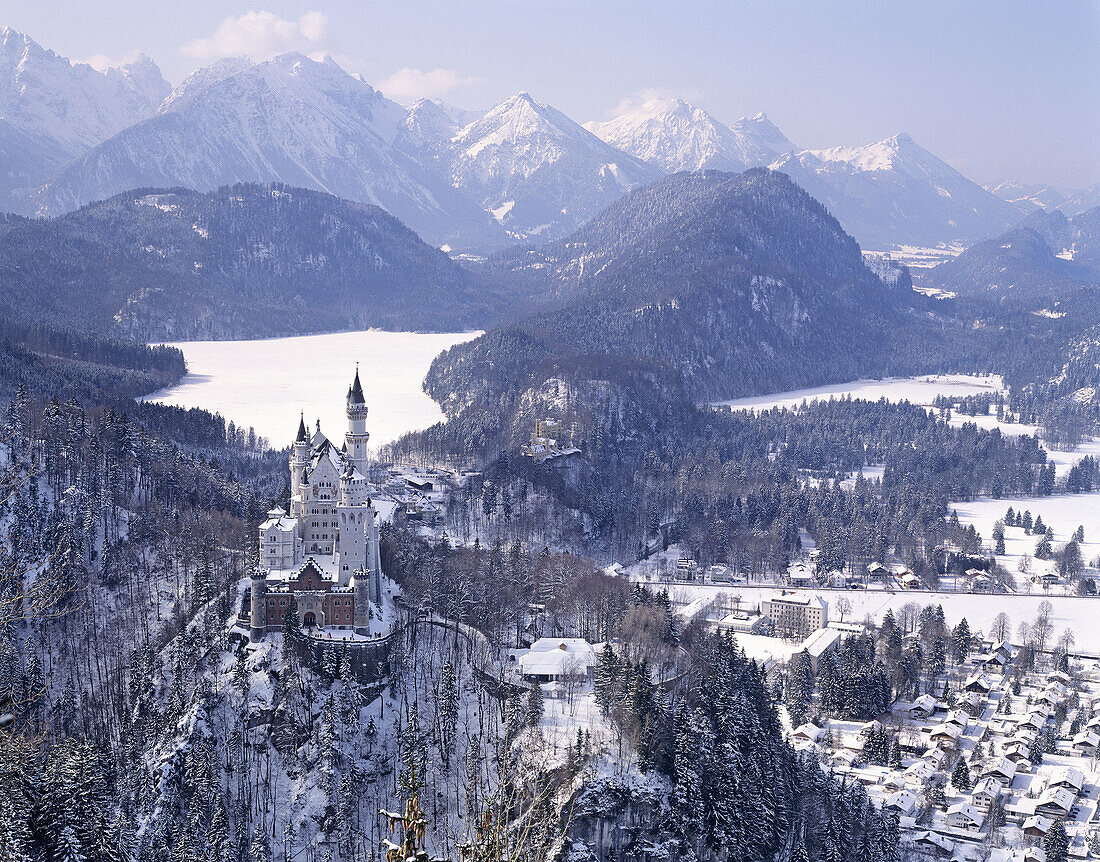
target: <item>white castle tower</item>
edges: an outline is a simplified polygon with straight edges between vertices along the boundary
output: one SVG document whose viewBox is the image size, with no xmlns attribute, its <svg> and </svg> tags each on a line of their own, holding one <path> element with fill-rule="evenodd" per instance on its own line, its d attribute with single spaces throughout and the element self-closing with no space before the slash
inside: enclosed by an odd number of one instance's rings
<svg viewBox="0 0 1100 862">
<path fill-rule="evenodd" d="M 351 578 L 362 579 L 370 564 L 369 539 L 372 532 L 374 512 L 369 503 L 367 480 L 348 462 L 340 478 L 340 495 L 336 509 L 338 529 L 338 581 L 341 586 L 346 586 Z"/>
<path fill-rule="evenodd" d="M 299 537 L 305 524 L 305 511 L 302 487 L 306 480 L 307 471 L 310 461 L 310 437 L 305 425 L 303 413 L 300 419 L 300 423 L 296 438 L 292 445 L 289 461 L 291 477 L 291 484 L 290 517 L 297 519 Z"/>
<path fill-rule="evenodd" d="M 349 388 L 346 401 L 346 412 L 349 423 L 349 429 L 345 436 L 346 459 L 365 479 L 369 472 L 369 460 L 368 451 L 369 435 L 366 429 L 366 422 L 368 411 L 361 384 L 357 364 L 354 381 Z"/>
</svg>

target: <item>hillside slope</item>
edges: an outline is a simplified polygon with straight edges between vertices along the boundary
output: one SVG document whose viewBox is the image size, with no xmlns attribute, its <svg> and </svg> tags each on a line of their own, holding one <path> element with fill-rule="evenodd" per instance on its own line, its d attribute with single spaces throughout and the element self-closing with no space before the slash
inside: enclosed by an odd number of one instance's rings
<svg viewBox="0 0 1100 862">
<path fill-rule="evenodd" d="M 273 336 L 356 328 L 451 330 L 482 325 L 493 301 L 462 269 L 380 208 L 340 200 L 324 193 L 280 186 L 238 185 L 205 193 L 183 190 L 140 190 L 128 192 L 52 220 L 32 220 L 11 216 L 0 219 L 0 314 L 19 320 L 56 323 L 147 340 Z"/>
<path fill-rule="evenodd" d="M 497 276 L 524 280 L 530 292 L 556 295 L 560 306 L 447 351 L 435 361 L 426 384 L 451 417 L 477 412 L 479 427 L 488 411 L 502 406 L 505 427 L 517 405 L 528 414 L 565 390 L 605 391 L 604 408 L 656 418 L 696 401 L 908 370 L 926 359 L 933 340 L 912 305 L 917 295 L 888 288 L 864 265 L 859 248 L 823 207 L 783 175 L 756 168 L 739 175 L 711 172 L 672 175 L 626 196 L 569 237 L 541 248 L 505 251 L 491 261 Z"/>
<path fill-rule="evenodd" d="M 1094 292 L 1100 285 L 1100 211 L 1099 207 L 1070 219 L 1059 212 L 1036 212 L 1010 231 L 975 244 L 953 259 L 937 266 L 924 276 L 924 284 L 997 305 L 1038 312 L 1051 303 L 1090 304 L 1095 301 Z"/>
</svg>

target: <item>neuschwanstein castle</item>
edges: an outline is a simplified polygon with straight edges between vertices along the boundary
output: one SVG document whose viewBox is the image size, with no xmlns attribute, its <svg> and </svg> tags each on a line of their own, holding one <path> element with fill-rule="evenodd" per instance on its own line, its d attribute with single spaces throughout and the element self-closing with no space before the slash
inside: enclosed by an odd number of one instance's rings
<svg viewBox="0 0 1100 862">
<path fill-rule="evenodd" d="M 292 599 L 296 602 L 299 622 L 305 629 L 343 629 L 367 636 L 371 634 L 372 605 L 381 604 L 381 570 L 378 514 L 372 503 L 373 488 L 369 481 L 367 409 L 357 369 L 347 394 L 346 409 L 349 425 L 342 448 L 338 448 L 321 433 L 319 421 L 315 433 L 309 434 L 303 416 L 290 454 L 291 492 L 289 513 L 280 508 L 272 509 L 259 529 L 260 563 L 252 575 L 250 638 L 254 641 L 281 627 Z"/>
</svg>

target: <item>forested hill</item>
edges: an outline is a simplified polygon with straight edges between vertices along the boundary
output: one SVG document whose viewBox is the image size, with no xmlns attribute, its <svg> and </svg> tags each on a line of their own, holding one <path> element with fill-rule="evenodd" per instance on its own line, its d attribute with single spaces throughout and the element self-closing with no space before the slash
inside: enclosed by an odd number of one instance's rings
<svg viewBox="0 0 1100 862">
<path fill-rule="evenodd" d="M 0 317 L 0 403 L 12 398 L 20 389 L 62 402 L 77 401 L 85 406 L 132 399 L 177 382 L 186 372 L 183 354 L 175 347 L 151 346 L 87 332 L 80 332 L 47 324 L 28 324 Z"/>
<path fill-rule="evenodd" d="M 201 193 L 179 189 L 130 191 L 49 221 L 0 216 L 0 314 L 21 321 L 53 323 L 146 340 L 274 336 L 367 327 L 445 331 L 484 325 L 492 299 L 456 264 L 380 208 L 349 202 L 317 191 L 250 184 Z"/>
<path fill-rule="evenodd" d="M 1057 211 L 1036 213 L 1009 232 L 973 245 L 957 257 L 939 265 L 924 277 L 925 284 L 1000 306 L 1033 312 L 1068 313 L 1091 310 L 1095 305 L 1095 291 L 1100 285 L 1100 206 L 1070 219 Z"/>
<path fill-rule="evenodd" d="M 503 253 L 493 263 L 517 278 L 547 278 L 567 304 L 559 310 L 535 316 L 517 326 L 552 354 L 570 352 L 643 358 L 681 378 L 692 397 L 709 398 L 800 386 L 885 372 L 891 360 L 883 344 L 909 324 L 914 294 L 886 287 L 864 264 L 858 246 L 826 210 L 784 175 L 757 168 L 738 175 L 715 172 L 674 175 L 627 196 L 567 239 L 542 249 Z"/>
<path fill-rule="evenodd" d="M 498 277 L 526 280 L 525 290 L 556 294 L 562 305 L 448 351 L 436 360 L 428 378 L 429 391 L 453 414 L 472 403 L 501 404 L 551 378 L 643 381 L 651 397 L 668 399 L 670 391 L 696 401 L 916 370 L 935 360 L 937 322 L 913 306 L 922 299 L 912 292 L 887 287 L 864 265 L 858 246 L 823 207 L 785 176 L 756 168 L 738 175 L 715 172 L 673 175 L 625 197 L 570 237 L 545 247 L 504 253 L 490 262 Z"/>
</svg>

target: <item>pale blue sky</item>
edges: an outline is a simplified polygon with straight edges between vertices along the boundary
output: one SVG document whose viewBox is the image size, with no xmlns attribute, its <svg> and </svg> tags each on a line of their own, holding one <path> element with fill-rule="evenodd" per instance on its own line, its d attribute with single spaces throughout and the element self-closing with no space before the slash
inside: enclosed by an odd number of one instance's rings
<svg viewBox="0 0 1100 862">
<path fill-rule="evenodd" d="M 74 60 L 100 55 L 119 61 L 140 50 L 154 58 L 173 82 L 219 54 L 244 51 L 259 56 L 288 48 L 327 53 L 401 101 L 422 94 L 440 95 L 456 104 L 482 108 L 520 89 L 582 121 L 605 118 L 616 105 L 647 90 L 684 95 L 725 121 L 763 110 L 796 144 L 811 147 L 864 143 L 904 131 L 980 183 L 1004 178 L 1076 186 L 1100 182 L 1100 0 L 859 2 L 692 0 L 659 3 L 648 0 L 480 0 L 376 2 L 369 0 L 259 0 L 243 3 L 203 0 L 169 3 L 141 0 L 4 0 L 0 20 Z"/>
</svg>

